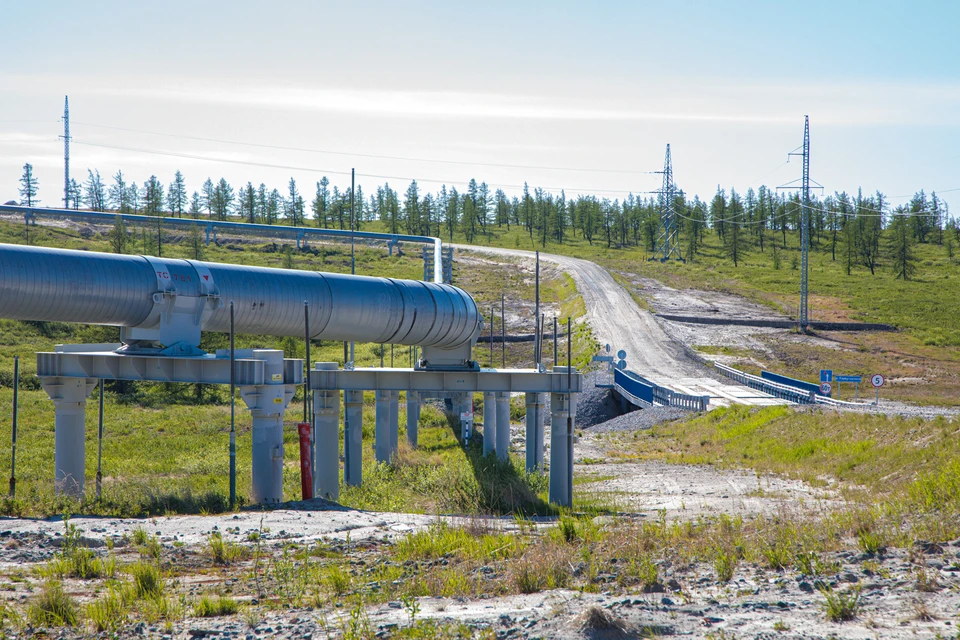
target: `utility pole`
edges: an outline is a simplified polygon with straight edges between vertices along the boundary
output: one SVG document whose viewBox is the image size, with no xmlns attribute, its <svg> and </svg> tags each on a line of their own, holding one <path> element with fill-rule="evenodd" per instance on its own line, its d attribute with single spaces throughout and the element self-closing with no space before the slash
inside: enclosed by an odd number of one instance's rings
<svg viewBox="0 0 960 640">
<path fill-rule="evenodd" d="M 69 109 L 68 96 L 65 96 L 64 112 L 63 116 L 64 132 L 60 137 L 64 142 L 64 209 L 70 209 L 71 192 L 70 183 L 70 158 L 69 154 L 70 150 L 69 146 L 71 138 L 69 124 Z"/>
<path fill-rule="evenodd" d="M 801 237 L 801 272 L 799 318 L 800 331 L 807 332 L 809 322 L 808 311 L 808 263 L 810 226 L 809 222 L 810 204 L 810 187 L 812 181 L 816 188 L 823 190 L 823 186 L 811 180 L 809 167 L 810 151 L 809 116 L 805 114 L 804 136 L 802 146 L 788 153 L 788 161 L 791 156 L 802 156 L 802 174 L 800 179 L 801 201 L 800 233 Z M 781 185 L 776 189 L 796 189 L 796 179 L 785 185 Z"/>
<path fill-rule="evenodd" d="M 355 239 L 354 235 L 355 227 L 355 209 L 354 205 L 355 183 L 355 168 L 351 168 L 350 214 L 351 234 L 351 275 L 355 275 Z M 352 340 L 349 344 L 349 361 L 353 364 L 355 356 L 355 345 Z"/>
<path fill-rule="evenodd" d="M 670 145 L 667 143 L 663 171 L 655 172 L 663 175 L 662 187 L 658 195 L 660 215 L 660 220 L 657 239 L 652 260 L 658 260 L 663 263 L 672 258 L 685 262 L 679 250 L 678 231 L 675 210 L 676 186 L 674 182 Z"/>
</svg>

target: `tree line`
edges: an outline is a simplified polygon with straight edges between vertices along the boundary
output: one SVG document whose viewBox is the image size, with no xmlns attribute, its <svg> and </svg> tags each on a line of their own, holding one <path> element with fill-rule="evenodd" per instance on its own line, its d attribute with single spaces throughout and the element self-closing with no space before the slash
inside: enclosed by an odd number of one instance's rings
<svg viewBox="0 0 960 640">
<path fill-rule="evenodd" d="M 380 220 L 388 232 L 453 238 L 459 232 L 470 242 L 490 234 L 493 228 L 521 228 L 540 247 L 577 237 L 612 248 L 637 247 L 654 252 L 660 233 L 661 212 L 671 204 L 684 258 L 696 261 L 708 232 L 716 233 L 724 254 L 737 267 L 749 251 L 769 252 L 775 269 L 781 268 L 781 251 L 798 242 L 803 206 L 798 193 L 782 193 L 765 186 L 740 192 L 719 188 L 709 203 L 678 190 L 670 204 L 660 195 L 628 195 L 621 200 L 587 195 L 568 197 L 525 185 L 520 195 L 511 196 L 472 178 L 462 190 L 444 185 L 435 192 L 424 191 L 414 179 L 401 194 L 385 182 L 365 197 L 362 186 L 342 190 L 325 176 L 316 182 L 312 196 L 305 197 L 292 176 L 283 191 L 251 182 L 235 188 L 225 179 L 206 178 L 199 190 L 189 191 L 179 169 L 166 185 L 153 174 L 140 185 L 118 171 L 106 182 L 97 170 L 89 170 L 83 185 L 71 180 L 67 206 L 102 211 L 223 220 L 240 218 L 244 222 L 346 229 L 361 228 L 365 222 Z M 847 273 L 860 266 L 875 274 L 882 259 L 889 260 L 897 277 L 907 279 L 915 272 L 917 242 L 944 245 L 952 258 L 954 244 L 960 241 L 960 225 L 937 194 L 920 191 L 906 204 L 891 208 L 884 193 L 865 195 L 859 189 L 855 197 L 841 191 L 809 202 L 809 235 L 811 248 L 829 252 L 833 261 L 841 260 Z M 38 186 L 30 164 L 26 164 L 20 182 L 21 203 L 36 206 Z"/>
</svg>

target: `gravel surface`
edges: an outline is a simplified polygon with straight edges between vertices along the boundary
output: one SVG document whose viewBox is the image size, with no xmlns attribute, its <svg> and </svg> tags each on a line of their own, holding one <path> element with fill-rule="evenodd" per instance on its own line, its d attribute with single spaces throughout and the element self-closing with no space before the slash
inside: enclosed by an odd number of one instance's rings
<svg viewBox="0 0 960 640">
<path fill-rule="evenodd" d="M 688 410 L 672 407 L 655 406 L 650 408 L 638 409 L 596 425 L 589 428 L 589 432 L 598 433 L 632 431 L 648 429 L 657 424 L 687 417 L 692 413 Z"/>
</svg>

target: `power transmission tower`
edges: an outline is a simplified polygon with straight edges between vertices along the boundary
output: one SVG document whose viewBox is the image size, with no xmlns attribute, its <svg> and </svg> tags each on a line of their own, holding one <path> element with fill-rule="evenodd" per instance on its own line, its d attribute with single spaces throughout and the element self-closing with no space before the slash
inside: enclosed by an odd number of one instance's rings
<svg viewBox="0 0 960 640">
<path fill-rule="evenodd" d="M 676 186 L 674 182 L 670 146 L 667 144 L 663 171 L 658 173 L 662 173 L 663 177 L 662 189 L 657 193 L 660 213 L 660 220 L 654 254 L 651 260 L 658 260 L 663 263 L 673 257 L 681 261 L 685 261 L 680 252 L 679 247 L 675 208 Z"/>
<path fill-rule="evenodd" d="M 810 227 L 809 223 L 810 205 L 810 187 L 812 181 L 816 188 L 823 190 L 822 185 L 811 180 L 809 167 L 810 151 L 809 117 L 808 114 L 805 118 L 804 136 L 802 146 L 788 153 L 788 159 L 793 156 L 802 156 L 802 175 L 800 179 L 801 201 L 801 219 L 800 223 L 801 241 L 801 275 L 799 321 L 801 331 L 806 332 L 808 327 L 808 263 Z M 789 183 L 777 187 L 778 190 L 783 189 L 795 190 L 797 179 Z"/>
<path fill-rule="evenodd" d="M 64 115 L 63 113 L 64 133 L 60 137 L 64 142 L 64 208 L 69 210 L 71 197 L 70 173 L 69 171 L 70 167 L 69 144 L 71 139 L 69 125 L 69 111 L 68 96 L 65 96 Z"/>
</svg>

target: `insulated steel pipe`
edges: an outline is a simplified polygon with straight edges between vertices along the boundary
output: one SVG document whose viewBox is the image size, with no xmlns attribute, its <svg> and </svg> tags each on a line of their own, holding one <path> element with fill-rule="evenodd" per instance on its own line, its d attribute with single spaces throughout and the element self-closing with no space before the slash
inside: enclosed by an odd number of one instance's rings
<svg viewBox="0 0 960 640">
<path fill-rule="evenodd" d="M 0 244 L 0 317 L 21 320 L 74 322 L 126 327 L 124 340 L 155 340 L 148 331 L 175 316 L 196 320 L 202 330 L 228 331 L 229 311 L 219 300 L 235 300 L 237 333 L 300 337 L 304 335 L 303 302 L 310 303 L 311 337 L 318 339 L 427 346 L 445 350 L 459 348 L 476 340 L 482 318 L 471 295 L 450 285 L 407 280 L 211 263 L 185 260 Z M 195 331 L 176 331 L 165 334 L 190 343 L 200 340 Z M 159 340 L 167 347 L 173 338 Z"/>
</svg>

